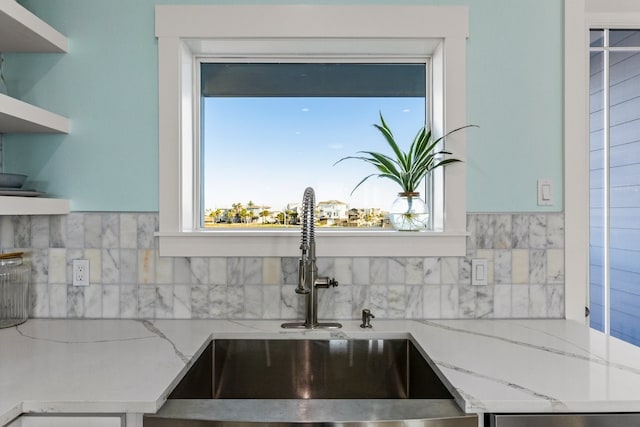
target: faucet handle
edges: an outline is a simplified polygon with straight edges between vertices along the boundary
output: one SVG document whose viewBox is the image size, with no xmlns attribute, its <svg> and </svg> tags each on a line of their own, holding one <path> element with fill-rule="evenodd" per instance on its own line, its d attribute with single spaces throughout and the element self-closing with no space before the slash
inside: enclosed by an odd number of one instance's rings
<svg viewBox="0 0 640 427">
<path fill-rule="evenodd" d="M 338 281 L 333 278 L 323 277 L 319 277 L 316 279 L 315 286 L 318 288 L 322 288 L 337 287 L 338 285 Z"/>
</svg>

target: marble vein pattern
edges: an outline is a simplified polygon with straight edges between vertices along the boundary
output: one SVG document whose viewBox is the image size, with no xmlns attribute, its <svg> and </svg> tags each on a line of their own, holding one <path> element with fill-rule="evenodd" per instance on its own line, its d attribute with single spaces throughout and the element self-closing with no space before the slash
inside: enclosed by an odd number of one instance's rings
<svg viewBox="0 0 640 427">
<path fill-rule="evenodd" d="M 211 339 L 224 338 L 352 339 L 364 336 L 357 320 L 345 320 L 343 329 L 335 331 L 285 331 L 280 328 L 281 321 L 251 320 L 246 319 L 177 321 L 173 320 L 58 320 L 30 319 L 27 323 L 0 331 L 1 349 L 10 347 L 12 351 L 0 351 L 0 376 L 4 380 L 0 388 L 0 424 L 7 423 L 22 411 L 42 412 L 127 413 L 155 412 L 163 402 L 167 390 L 178 381 L 178 376 Z M 503 413 L 640 412 L 640 398 L 629 391 L 640 388 L 640 349 L 571 321 L 550 319 L 538 320 L 380 320 L 376 318 L 365 336 L 409 337 L 420 347 L 461 408 L 468 413 L 498 412 Z M 25 369 L 29 369 L 38 375 L 24 376 Z M 69 386 L 61 389 L 59 383 Z"/>
<path fill-rule="evenodd" d="M 557 339 L 565 346 L 567 344 L 581 350 L 580 352 L 565 350 L 548 345 L 542 345 L 522 339 L 517 339 L 497 334 L 473 330 L 468 328 L 453 326 L 449 323 L 445 324 L 437 321 L 421 320 L 420 323 L 451 332 L 475 336 L 503 342 L 520 347 L 544 352 L 568 358 L 589 362 L 594 364 L 616 369 L 631 374 L 640 375 L 640 367 L 635 367 L 610 361 L 600 356 L 596 356 L 590 353 L 582 347 L 577 346 L 565 338 L 561 338 L 547 333 L 541 332 L 539 328 L 533 329 L 537 334 L 544 335 L 549 335 Z M 512 321 L 515 328 L 519 329 L 523 329 L 527 328 L 526 321 Z"/>
<path fill-rule="evenodd" d="M 67 289 L 67 318 L 80 318 L 84 316 L 84 288 L 80 287 L 73 287 L 69 286 Z"/>
<path fill-rule="evenodd" d="M 64 248 L 68 245 L 66 244 L 67 228 L 67 222 L 64 216 L 57 215 L 48 217 L 50 225 L 50 237 L 49 241 L 50 247 L 55 248 Z"/>
<path fill-rule="evenodd" d="M 139 414 L 156 411 L 163 403 L 167 392 L 178 380 L 184 369 L 211 339 L 223 338 L 354 339 L 375 335 L 392 338 L 409 337 L 422 350 L 461 408 L 468 413 L 525 413 L 640 412 L 640 397 L 628 391 L 640 389 L 640 349 L 575 322 L 563 320 L 440 320 L 434 321 L 380 320 L 375 318 L 372 330 L 363 331 L 356 320 L 343 320 L 344 328 L 337 331 L 285 331 L 280 328 L 281 321 L 249 320 L 75 320 L 30 319 L 27 323 L 0 331 L 0 348 L 12 348 L 0 354 L 0 424 L 6 424 L 22 412 L 87 413 L 122 413 Z M 23 375 L 29 369 L 38 375 Z"/>
<path fill-rule="evenodd" d="M 149 285 L 145 285 L 143 286 L 139 286 L 138 291 L 138 317 L 148 319 L 155 319 L 156 299 L 156 290 L 155 286 Z"/>
<path fill-rule="evenodd" d="M 420 319 L 424 316 L 425 290 L 422 286 L 416 285 L 406 286 L 406 308 L 405 317 L 411 319 Z M 429 295 L 428 302 L 439 301 L 439 295 L 435 298 L 431 295 Z M 431 288 L 439 290 L 439 287 L 431 287 Z"/>
<path fill-rule="evenodd" d="M 106 285 L 109 284 L 120 284 L 120 279 L 119 275 L 120 271 L 120 249 L 107 248 L 102 250 L 102 283 Z"/>
<path fill-rule="evenodd" d="M 387 270 L 388 278 L 387 283 L 391 285 L 403 284 L 407 283 L 406 278 L 406 263 L 404 258 L 389 258 L 387 264 Z"/>
<path fill-rule="evenodd" d="M 227 315 L 227 285 L 212 285 L 209 289 L 209 297 L 208 301 L 210 309 L 209 313 L 212 318 L 225 318 Z"/>
<path fill-rule="evenodd" d="M 0 251 L 27 250 L 32 272 L 30 287 L 31 317 L 50 317 L 147 319 L 217 319 L 234 318 L 257 319 L 302 319 L 304 298 L 292 291 L 298 280 L 298 257 L 160 257 L 154 233 L 159 225 L 156 213 L 74 213 L 64 216 L 9 216 L 0 218 Z M 340 319 L 358 319 L 363 308 L 373 309 L 380 318 L 404 319 L 507 318 L 540 317 L 560 318 L 564 316 L 564 217 L 561 213 L 467 214 L 467 255 L 458 257 L 320 257 L 317 262 L 320 276 L 336 277 L 340 287 L 320 291 L 320 315 Z M 71 264 L 74 259 L 88 259 L 90 263 L 90 287 L 83 291 L 71 289 Z M 488 285 L 483 289 L 470 288 L 472 258 L 488 259 Z"/>
<path fill-rule="evenodd" d="M 84 229 L 84 248 L 102 248 L 102 215 L 98 214 L 85 214 L 83 223 Z"/>
<path fill-rule="evenodd" d="M 84 224 L 84 214 L 78 213 L 70 213 L 67 217 L 67 232 L 66 247 L 70 249 L 77 249 L 84 248 L 85 241 L 84 234 L 85 229 Z"/>
<path fill-rule="evenodd" d="M 478 214 L 476 217 L 476 247 L 479 249 L 490 249 L 494 248 L 495 232 L 496 220 L 494 216 L 487 214 Z"/>
<path fill-rule="evenodd" d="M 493 245 L 494 249 L 510 249 L 512 240 L 512 215 L 500 214 L 502 215 L 494 215 L 494 234 L 495 232 Z"/>
<path fill-rule="evenodd" d="M 407 258 L 405 266 L 405 279 L 407 285 L 420 285 L 423 283 L 424 273 L 424 260 L 421 258 Z"/>
<path fill-rule="evenodd" d="M 115 214 L 104 214 L 102 220 L 102 228 L 101 237 L 102 241 L 100 247 L 107 249 L 115 248 L 119 248 L 119 240 L 120 215 L 113 213 Z"/>
<path fill-rule="evenodd" d="M 442 361 L 434 360 L 438 367 L 453 371 L 472 377 L 490 381 L 507 387 L 516 391 L 522 392 L 532 396 L 532 397 L 548 401 L 555 410 L 567 410 L 567 405 L 555 398 L 543 394 L 511 382 L 479 373 Z M 480 407 L 475 407 L 476 411 L 484 408 L 486 411 L 486 407 L 476 399 L 475 399 L 466 394 L 466 399 L 470 399 L 472 404 L 474 402 Z"/>
<path fill-rule="evenodd" d="M 152 214 L 139 214 L 137 220 L 137 248 L 147 249 L 151 249 L 155 247 L 155 243 L 154 234 L 157 228 L 156 219 L 157 219 L 156 215 Z"/>
<path fill-rule="evenodd" d="M 533 249 L 547 249 L 547 217 L 544 215 L 535 215 L 530 218 L 529 237 L 529 247 Z"/>
<path fill-rule="evenodd" d="M 31 246 L 34 248 L 50 248 L 50 223 L 47 217 L 43 216 L 34 216 L 31 220 Z"/>
<path fill-rule="evenodd" d="M 135 336 L 119 336 L 112 338 L 100 337 L 102 338 L 89 338 L 73 336 L 73 333 L 63 333 L 59 334 L 62 338 L 55 338 L 47 336 L 43 336 L 41 333 L 33 334 L 26 331 L 27 327 L 24 325 L 17 325 L 14 329 L 20 336 L 35 341 L 40 341 L 61 344 L 87 344 L 112 343 L 147 340 L 152 339 L 155 337 L 149 334 L 142 335 L 136 333 Z"/>
<path fill-rule="evenodd" d="M 190 359 L 191 358 L 181 352 L 173 341 L 167 337 L 164 333 L 151 322 L 144 320 L 140 322 L 146 329 L 169 343 L 173 349 L 175 354 L 182 362 L 186 364 L 189 362 Z"/>
<path fill-rule="evenodd" d="M 192 317 L 191 302 L 191 285 L 183 285 L 177 284 L 173 286 L 173 319 L 188 319 Z"/>
<path fill-rule="evenodd" d="M 525 249 L 529 247 L 529 239 L 530 215 L 512 215 L 511 236 L 511 248 L 518 249 Z"/>
<path fill-rule="evenodd" d="M 442 273 L 441 270 L 441 258 L 430 257 L 423 259 L 423 283 L 429 285 L 441 284 Z"/>
<path fill-rule="evenodd" d="M 353 287 L 349 286 L 343 285 L 333 289 L 331 291 L 334 295 L 334 317 L 340 319 L 346 319 L 354 317 L 353 310 Z"/>
</svg>

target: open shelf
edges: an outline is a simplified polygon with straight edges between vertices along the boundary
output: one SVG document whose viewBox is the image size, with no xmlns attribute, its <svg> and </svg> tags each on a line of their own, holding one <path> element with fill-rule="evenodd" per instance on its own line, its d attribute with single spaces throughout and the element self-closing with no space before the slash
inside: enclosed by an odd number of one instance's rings
<svg viewBox="0 0 640 427">
<path fill-rule="evenodd" d="M 4 196 L 0 196 L 0 215 L 47 215 L 68 214 L 70 210 L 70 200 L 36 197 Z"/>
<path fill-rule="evenodd" d="M 0 52 L 23 52 L 46 53 L 66 53 L 68 46 L 67 38 L 35 15 L 13 0 L 0 0 Z"/>
<path fill-rule="evenodd" d="M 0 0 L 0 52 L 23 53 L 66 53 L 68 49 L 68 41 L 66 37 L 35 15 L 14 0 Z M 59 115 L 0 93 L 0 133 L 69 133 L 70 123 L 68 119 Z M 0 215 L 45 215 L 68 214 L 70 210 L 70 200 L 39 197 L 0 196 Z"/>
<path fill-rule="evenodd" d="M 69 133 L 69 120 L 64 117 L 0 93 L 0 133 Z"/>
</svg>

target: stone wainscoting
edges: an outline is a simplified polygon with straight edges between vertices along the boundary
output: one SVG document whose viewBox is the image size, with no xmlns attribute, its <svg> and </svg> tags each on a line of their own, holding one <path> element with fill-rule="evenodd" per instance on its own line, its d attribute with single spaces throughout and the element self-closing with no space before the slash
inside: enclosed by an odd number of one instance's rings
<svg viewBox="0 0 640 427">
<path fill-rule="evenodd" d="M 294 292 L 297 276 L 297 257 L 218 257 L 212 258 L 158 257 L 155 233 L 159 217 L 154 213 L 72 213 L 64 216 L 0 216 L 0 249 L 4 252 L 23 249 L 28 252 L 32 268 L 30 291 L 31 317 L 72 318 L 158 318 L 301 319 L 303 311 L 303 298 Z M 320 290 L 319 315 L 321 319 L 358 319 L 362 308 L 370 308 L 378 319 L 501 318 L 560 318 L 564 316 L 564 215 L 560 213 L 537 213 L 533 214 L 467 214 L 469 236 L 466 257 L 384 257 L 322 258 L 318 260 L 319 274 L 336 278 L 341 286 L 328 290 Z M 80 258 L 90 259 L 90 287 L 71 286 L 71 261 Z M 488 286 L 471 286 L 470 274 L 471 258 L 489 259 Z"/>
</svg>

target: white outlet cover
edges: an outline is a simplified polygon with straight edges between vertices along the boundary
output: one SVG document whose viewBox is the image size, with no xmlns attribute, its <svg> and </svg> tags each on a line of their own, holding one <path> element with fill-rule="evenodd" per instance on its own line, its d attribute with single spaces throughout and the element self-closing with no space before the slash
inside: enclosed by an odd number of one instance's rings
<svg viewBox="0 0 640 427">
<path fill-rule="evenodd" d="M 551 180 L 547 179 L 539 179 L 537 182 L 537 201 L 539 206 L 549 206 L 553 205 L 552 184 Z"/>
<path fill-rule="evenodd" d="M 72 279 L 73 286 L 89 286 L 89 277 L 90 273 L 89 268 L 89 259 L 77 259 L 73 260 L 72 275 Z"/>
<path fill-rule="evenodd" d="M 472 259 L 472 285 L 477 286 L 483 286 L 488 285 L 488 259 Z"/>
</svg>

